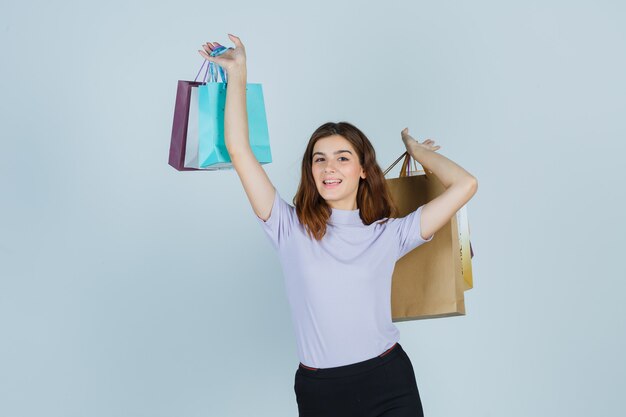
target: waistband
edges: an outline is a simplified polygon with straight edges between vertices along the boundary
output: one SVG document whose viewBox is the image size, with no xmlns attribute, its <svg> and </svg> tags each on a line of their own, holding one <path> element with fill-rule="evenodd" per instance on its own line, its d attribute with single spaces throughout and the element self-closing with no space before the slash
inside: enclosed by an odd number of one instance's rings
<svg viewBox="0 0 626 417">
<path fill-rule="evenodd" d="M 400 355 L 403 350 L 400 343 L 396 342 L 394 345 L 376 357 L 363 361 L 347 365 L 337 367 L 325 368 L 317 368 L 309 367 L 301 363 L 299 363 L 298 371 L 304 375 L 322 378 L 331 378 L 349 376 L 359 374 L 373 369 L 391 360 Z"/>
</svg>

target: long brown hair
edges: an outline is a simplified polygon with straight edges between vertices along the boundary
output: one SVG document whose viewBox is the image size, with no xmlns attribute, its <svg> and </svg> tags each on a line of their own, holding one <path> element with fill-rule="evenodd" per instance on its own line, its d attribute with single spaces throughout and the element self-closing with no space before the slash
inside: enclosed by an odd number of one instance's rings
<svg viewBox="0 0 626 417">
<path fill-rule="evenodd" d="M 383 172 L 377 162 L 374 148 L 369 140 L 362 131 L 350 123 L 343 121 L 338 123 L 328 122 L 315 129 L 306 148 L 302 160 L 300 184 L 293 200 L 299 220 L 307 230 L 309 235 L 320 241 L 326 232 L 326 224 L 332 212 L 331 208 L 318 192 L 312 172 L 313 149 L 316 142 L 321 139 L 333 135 L 340 135 L 350 142 L 359 157 L 359 161 L 366 174 L 366 179 L 360 178 L 356 199 L 362 221 L 367 225 L 384 218 L 396 217 L 398 213 L 397 208 L 392 200 Z"/>
</svg>

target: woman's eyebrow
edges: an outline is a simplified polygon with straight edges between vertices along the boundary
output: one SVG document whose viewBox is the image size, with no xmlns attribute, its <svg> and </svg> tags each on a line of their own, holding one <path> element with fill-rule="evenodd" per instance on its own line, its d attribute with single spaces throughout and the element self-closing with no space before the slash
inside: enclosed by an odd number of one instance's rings
<svg viewBox="0 0 626 417">
<path fill-rule="evenodd" d="M 340 153 L 347 152 L 351 154 L 353 153 L 349 150 L 337 150 L 339 151 L 335 151 L 334 154 L 338 154 Z M 317 154 L 325 155 L 325 153 L 321 152 L 317 151 L 319 152 L 314 152 L 313 155 L 314 157 Z"/>
</svg>

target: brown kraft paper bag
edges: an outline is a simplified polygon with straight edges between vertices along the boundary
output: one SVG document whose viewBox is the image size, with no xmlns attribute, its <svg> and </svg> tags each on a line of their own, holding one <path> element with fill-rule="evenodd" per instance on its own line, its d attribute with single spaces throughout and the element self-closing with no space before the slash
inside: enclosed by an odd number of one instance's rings
<svg viewBox="0 0 626 417">
<path fill-rule="evenodd" d="M 469 241 L 469 227 L 466 208 L 464 205 L 447 224 L 436 232 L 432 240 L 416 248 L 397 261 L 392 277 L 391 304 L 393 322 L 465 315 L 464 291 L 473 288 L 471 264 L 472 250 Z M 386 179 L 393 200 L 399 212 L 397 217 L 403 217 L 445 192 L 445 187 L 432 172 L 416 171 L 410 172 L 410 155 L 406 152 L 386 170 L 385 175 L 404 156 L 404 160 L 399 177 Z"/>
</svg>

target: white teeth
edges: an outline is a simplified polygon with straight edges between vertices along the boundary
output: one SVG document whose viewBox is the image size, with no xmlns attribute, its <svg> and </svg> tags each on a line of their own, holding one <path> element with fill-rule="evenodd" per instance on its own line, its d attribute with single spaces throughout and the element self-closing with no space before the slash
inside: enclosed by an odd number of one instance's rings
<svg viewBox="0 0 626 417">
<path fill-rule="evenodd" d="M 342 181 L 340 180 L 330 180 L 326 181 L 327 180 L 323 181 L 325 184 L 338 183 Z"/>
</svg>

